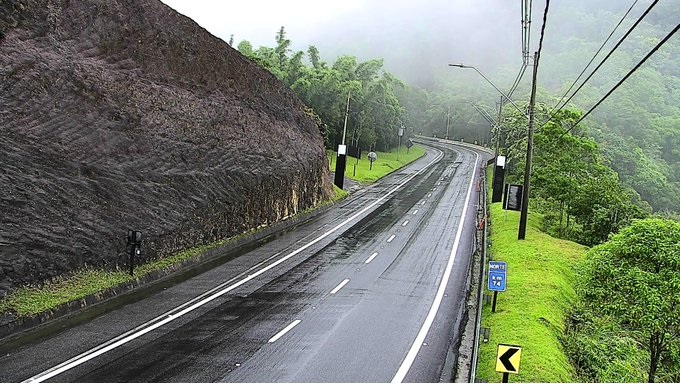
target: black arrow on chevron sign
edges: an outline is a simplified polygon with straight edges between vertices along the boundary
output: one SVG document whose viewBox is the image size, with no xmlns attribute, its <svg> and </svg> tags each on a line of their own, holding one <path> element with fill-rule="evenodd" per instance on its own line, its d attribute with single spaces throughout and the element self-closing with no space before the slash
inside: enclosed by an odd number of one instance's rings
<svg viewBox="0 0 680 384">
<path fill-rule="evenodd" d="M 510 358 L 521 349 L 517 348 L 510 348 L 504 353 L 499 358 L 500 362 L 501 362 L 507 371 L 516 372 L 517 370 L 510 361 Z"/>
</svg>

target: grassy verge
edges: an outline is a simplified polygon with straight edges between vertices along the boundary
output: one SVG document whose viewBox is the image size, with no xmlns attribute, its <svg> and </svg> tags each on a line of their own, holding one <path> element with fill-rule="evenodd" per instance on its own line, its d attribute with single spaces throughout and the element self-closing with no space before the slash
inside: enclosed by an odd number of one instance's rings
<svg viewBox="0 0 680 384">
<path fill-rule="evenodd" d="M 491 204 L 491 252 L 494 260 L 507 262 L 507 291 L 499 293 L 496 312 L 491 313 L 491 305 L 485 305 L 482 315 L 482 327 L 490 328 L 489 343 L 481 343 L 477 377 L 486 382 L 500 382 L 503 374 L 495 372 L 496 352 L 497 344 L 511 344 L 523 346 L 519 374 L 510 376 L 510 382 L 574 382 L 578 380 L 561 343 L 564 332 L 565 316 L 575 299 L 573 266 L 584 256 L 586 248 L 578 244 L 550 237 L 539 230 L 541 217 L 536 214 L 530 214 L 525 241 L 517 241 L 517 232 L 520 212 L 502 210 L 501 203 Z"/>
<path fill-rule="evenodd" d="M 0 301 L 0 313 L 14 313 L 21 317 L 33 316 L 54 309 L 63 304 L 97 294 L 113 288 L 121 284 L 127 283 L 151 273 L 173 267 L 188 260 L 195 258 L 212 249 L 232 243 L 257 231 L 253 230 L 244 234 L 215 242 L 207 245 L 195 247 L 165 258 L 147 263 L 135 268 L 134 276 L 130 276 L 127 271 L 107 271 L 89 268 L 77 271 L 70 276 L 59 278 L 40 287 L 28 287 L 19 289 Z M 306 214 L 347 197 L 348 193 L 334 186 L 334 195 L 331 200 L 304 211 L 298 214 Z"/>
<path fill-rule="evenodd" d="M 372 170 L 367 157 L 368 152 L 362 152 L 362 158 L 357 162 L 355 158 L 348 157 L 345 172 L 345 176 L 350 179 L 363 183 L 372 183 L 385 176 L 414 161 L 421 157 L 425 154 L 425 150 L 417 145 L 415 145 L 408 150 L 405 146 L 401 147 L 398 154 L 396 148 L 389 152 L 376 152 L 377 156 L 377 160 L 373 163 Z M 327 150 L 327 154 L 332 172 L 335 168 L 335 164 L 337 153 L 331 150 Z M 354 168 L 356 164 L 356 175 Z"/>
<path fill-rule="evenodd" d="M 75 272 L 71 275 L 58 278 L 39 287 L 25 287 L 17 290 L 0 301 L 0 313 L 15 313 L 20 317 L 32 316 L 56 308 L 60 305 L 94 295 L 144 276 L 156 271 L 160 271 L 196 257 L 211 249 L 219 247 L 238 240 L 254 232 L 254 231 L 206 245 L 195 247 L 165 258 L 147 263 L 135 268 L 133 277 L 126 271 L 121 270 L 115 271 L 108 271 L 90 268 L 83 269 Z"/>
</svg>

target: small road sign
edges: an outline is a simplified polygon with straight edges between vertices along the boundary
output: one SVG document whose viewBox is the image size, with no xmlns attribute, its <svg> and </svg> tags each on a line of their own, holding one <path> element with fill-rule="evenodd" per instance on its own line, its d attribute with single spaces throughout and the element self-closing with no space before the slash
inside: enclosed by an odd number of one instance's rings
<svg viewBox="0 0 680 384">
<path fill-rule="evenodd" d="M 522 348 L 521 346 L 513 345 L 498 344 L 497 349 L 497 356 L 495 369 L 497 372 L 519 374 L 520 363 Z"/>
<path fill-rule="evenodd" d="M 501 261 L 489 261 L 488 278 L 488 290 L 498 292 L 503 292 L 506 290 L 507 264 Z"/>
<path fill-rule="evenodd" d="M 503 208 L 506 210 L 511 210 L 520 211 L 522 206 L 522 201 L 523 185 L 507 184 L 504 195 L 504 203 Z"/>
</svg>

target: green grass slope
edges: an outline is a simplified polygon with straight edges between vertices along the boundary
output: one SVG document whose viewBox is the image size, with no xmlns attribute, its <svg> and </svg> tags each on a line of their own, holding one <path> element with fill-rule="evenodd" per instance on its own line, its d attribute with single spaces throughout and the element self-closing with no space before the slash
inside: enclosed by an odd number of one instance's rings
<svg viewBox="0 0 680 384">
<path fill-rule="evenodd" d="M 522 242 L 517 240 L 519 212 L 502 210 L 501 202 L 490 206 L 490 238 L 492 245 L 490 252 L 494 260 L 507 262 L 507 290 L 498 294 L 496 313 L 491 312 L 491 303 L 484 306 L 482 314 L 482 327 L 490 328 L 489 342 L 481 344 L 477 375 L 478 379 L 488 382 L 500 382 L 503 374 L 495 372 L 497 344 L 510 344 L 523 346 L 519 375 L 510 374 L 509 382 L 572 382 L 579 381 L 561 344 L 566 314 L 575 299 L 573 285 L 575 277 L 573 267 L 584 256 L 586 248 L 573 242 L 552 238 L 539 230 L 541 216 L 536 214 L 530 214 L 526 237 Z M 492 295 L 485 287 L 485 293 Z"/>
<path fill-rule="evenodd" d="M 398 154 L 396 148 L 389 152 L 376 152 L 377 158 L 371 169 L 367 156 L 368 152 L 363 152 L 362 157 L 357 164 L 357 159 L 348 156 L 345 172 L 345 177 L 359 182 L 365 184 L 374 182 L 423 156 L 426 152 L 422 147 L 415 145 L 407 151 L 407 147 L 402 146 Z M 334 172 L 335 168 L 337 153 L 331 150 L 327 150 L 331 172 Z M 354 170 L 356 164 L 356 175 Z"/>
</svg>

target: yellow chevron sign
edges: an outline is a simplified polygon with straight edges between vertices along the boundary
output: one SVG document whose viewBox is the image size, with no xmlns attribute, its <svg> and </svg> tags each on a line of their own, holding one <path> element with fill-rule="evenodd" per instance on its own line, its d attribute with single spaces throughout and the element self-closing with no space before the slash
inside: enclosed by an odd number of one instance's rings
<svg viewBox="0 0 680 384">
<path fill-rule="evenodd" d="M 495 371 L 503 373 L 511 373 L 515 374 L 519 373 L 520 363 L 522 348 L 521 346 L 512 345 L 498 344 L 497 349 L 497 355 Z"/>
</svg>

